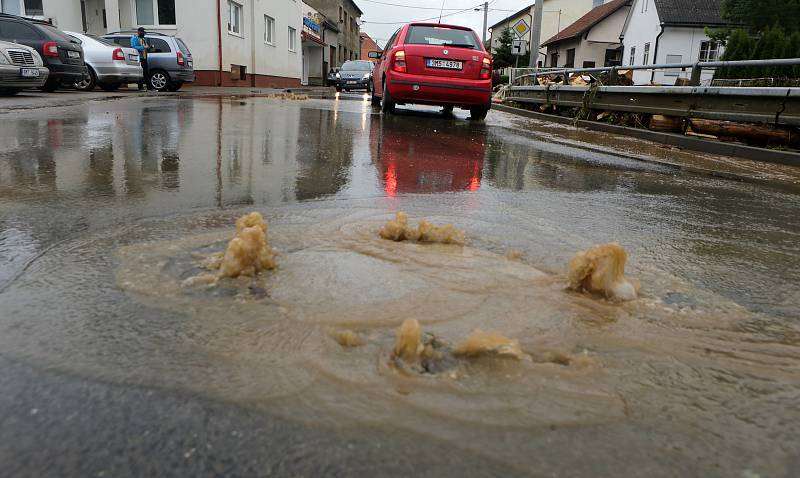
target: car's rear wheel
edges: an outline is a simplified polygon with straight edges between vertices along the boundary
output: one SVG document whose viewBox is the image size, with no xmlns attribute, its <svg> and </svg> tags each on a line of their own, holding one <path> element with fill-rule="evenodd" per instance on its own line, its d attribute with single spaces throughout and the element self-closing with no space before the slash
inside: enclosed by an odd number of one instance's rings
<svg viewBox="0 0 800 478">
<path fill-rule="evenodd" d="M 40 90 L 46 92 L 53 92 L 61 86 L 61 80 L 53 77 L 47 79 L 44 85 L 40 87 Z"/>
<path fill-rule="evenodd" d="M 444 106 L 442 112 L 446 115 L 450 115 L 452 114 L 454 110 L 454 106 L 450 105 L 446 105 L 448 106 Z"/>
<path fill-rule="evenodd" d="M 476 107 L 470 108 L 471 118 L 469 119 L 478 121 L 485 120 L 488 113 L 489 109 L 488 107 L 483 106 L 481 107 Z"/>
<path fill-rule="evenodd" d="M 95 74 L 93 70 L 89 67 L 88 74 L 81 80 L 74 83 L 74 88 L 79 91 L 84 91 L 88 92 L 94 90 L 97 83 L 97 79 Z"/>
<path fill-rule="evenodd" d="M 371 99 L 371 104 L 374 106 L 379 106 L 381 103 L 381 98 L 377 97 L 376 95 L 375 88 L 373 82 L 370 83 Z"/>
<path fill-rule="evenodd" d="M 107 92 L 112 92 L 116 91 L 122 86 L 118 83 L 98 83 L 98 86 L 103 90 Z"/>
<path fill-rule="evenodd" d="M 382 85 L 381 110 L 385 113 L 394 113 L 395 109 L 395 103 L 392 99 L 389 91 L 386 86 L 386 82 L 384 78 Z"/>
<path fill-rule="evenodd" d="M 12 96 L 17 94 L 23 90 L 17 89 L 0 89 L 0 96 Z"/>
<path fill-rule="evenodd" d="M 148 82 L 151 88 L 157 91 L 163 92 L 168 90 L 171 86 L 171 81 L 169 75 L 165 71 L 161 70 L 156 70 L 151 73 L 149 77 Z"/>
</svg>

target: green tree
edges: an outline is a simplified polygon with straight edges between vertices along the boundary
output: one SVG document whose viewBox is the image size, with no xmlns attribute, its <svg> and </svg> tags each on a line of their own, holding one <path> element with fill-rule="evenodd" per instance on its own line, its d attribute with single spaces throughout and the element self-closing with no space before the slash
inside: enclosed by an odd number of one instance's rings
<svg viewBox="0 0 800 478">
<path fill-rule="evenodd" d="M 754 40 L 745 29 L 737 29 L 732 31 L 728 39 L 726 48 L 720 60 L 729 61 L 734 61 L 748 59 L 752 59 L 752 55 L 754 50 Z M 741 68 L 733 68 L 728 67 L 718 69 L 715 78 L 738 78 L 748 73 Z"/>
<path fill-rule="evenodd" d="M 515 59 L 512 53 L 512 45 L 513 39 L 511 30 L 507 28 L 501 34 L 499 41 L 500 45 L 494 50 L 493 57 L 494 69 L 500 69 L 512 66 L 514 66 Z"/>
<path fill-rule="evenodd" d="M 778 25 L 786 31 L 792 32 L 800 30 L 800 0 L 721 0 L 721 13 L 723 18 L 734 24 L 745 26 L 752 33 L 759 33 Z"/>
</svg>

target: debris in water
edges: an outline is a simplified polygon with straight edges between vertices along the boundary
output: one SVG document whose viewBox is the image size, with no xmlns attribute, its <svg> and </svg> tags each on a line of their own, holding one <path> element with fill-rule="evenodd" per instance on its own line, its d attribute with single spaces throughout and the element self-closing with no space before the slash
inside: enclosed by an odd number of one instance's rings
<svg viewBox="0 0 800 478">
<path fill-rule="evenodd" d="M 393 353 L 395 357 L 401 358 L 406 361 L 413 361 L 418 360 L 425 348 L 422 342 L 422 332 L 419 322 L 415 319 L 408 319 L 402 323 L 398 333 Z"/>
<path fill-rule="evenodd" d="M 236 235 L 229 243 L 219 268 L 219 277 L 225 277 L 254 276 L 264 270 L 270 270 L 276 267 L 274 255 L 267 241 L 267 225 L 260 213 L 254 212 L 240 218 L 236 223 Z"/>
<path fill-rule="evenodd" d="M 617 243 L 612 243 L 597 246 L 587 251 L 580 252 L 570 261 L 568 274 L 569 278 L 569 288 L 576 291 L 585 291 L 602 294 L 606 297 L 625 301 L 636 299 L 637 295 L 636 287 L 624 277 L 624 271 L 627 255 L 623 247 Z"/>
<path fill-rule="evenodd" d="M 205 273 L 207 274 L 202 274 L 185 279 L 181 284 L 184 287 L 192 287 L 198 285 L 214 285 L 218 280 L 218 276 L 214 274 L 209 274 Z"/>
<path fill-rule="evenodd" d="M 465 235 L 463 231 L 450 224 L 443 226 L 436 226 L 424 219 L 420 220 L 417 229 L 409 226 L 407 213 L 402 212 L 398 212 L 395 219 L 390 221 L 383 226 L 379 233 L 383 239 L 395 241 L 402 241 L 406 240 L 427 243 L 434 243 L 464 245 L 465 241 Z"/>
<path fill-rule="evenodd" d="M 356 347 L 360 346 L 364 344 L 362 337 L 356 333 L 350 330 L 338 330 L 331 333 L 332 337 L 343 347 Z"/>
<path fill-rule="evenodd" d="M 595 364 L 596 360 L 590 355 L 588 351 L 584 349 L 581 353 L 573 354 L 557 351 L 548 351 L 533 359 L 534 361 L 539 362 L 551 363 L 564 366 L 570 366 L 578 368 L 586 368 Z"/>
<path fill-rule="evenodd" d="M 478 329 L 470 334 L 466 339 L 453 349 L 453 354 L 458 356 L 471 357 L 477 357 L 483 355 L 496 355 L 506 357 L 512 357 L 517 359 L 521 359 L 525 356 L 520 347 L 518 341 L 499 335 L 486 333 Z"/>
<path fill-rule="evenodd" d="M 301 101 L 309 99 L 308 95 L 297 94 L 290 92 L 283 92 L 285 93 L 272 94 L 267 97 L 273 99 L 288 100 Z"/>
</svg>

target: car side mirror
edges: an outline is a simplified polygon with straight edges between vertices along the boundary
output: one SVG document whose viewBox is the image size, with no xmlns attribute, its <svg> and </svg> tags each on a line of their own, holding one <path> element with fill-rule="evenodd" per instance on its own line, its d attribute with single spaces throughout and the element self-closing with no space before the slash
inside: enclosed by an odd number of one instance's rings
<svg viewBox="0 0 800 478">
<path fill-rule="evenodd" d="M 377 59 L 381 57 L 382 52 L 378 51 L 371 51 L 368 53 L 368 57 L 372 59 Z"/>
</svg>

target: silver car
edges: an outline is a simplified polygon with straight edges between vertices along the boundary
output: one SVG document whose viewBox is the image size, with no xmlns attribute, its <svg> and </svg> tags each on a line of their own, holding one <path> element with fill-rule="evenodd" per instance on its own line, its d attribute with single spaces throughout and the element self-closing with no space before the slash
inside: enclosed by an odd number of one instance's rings
<svg viewBox="0 0 800 478">
<path fill-rule="evenodd" d="M 137 49 L 121 47 L 105 39 L 88 34 L 72 32 L 64 32 L 71 37 L 81 42 L 84 52 L 84 59 L 89 71 L 89 75 L 79 82 L 75 83 L 75 88 L 82 91 L 91 91 L 97 86 L 106 91 L 116 91 L 122 84 L 137 83 L 143 80 L 143 70 L 141 66 Z"/>
<path fill-rule="evenodd" d="M 42 59 L 35 49 L 16 43 L 0 41 L 0 96 L 8 96 L 16 94 L 24 89 L 42 87 L 49 76 L 49 70 L 43 66 Z"/>
</svg>

